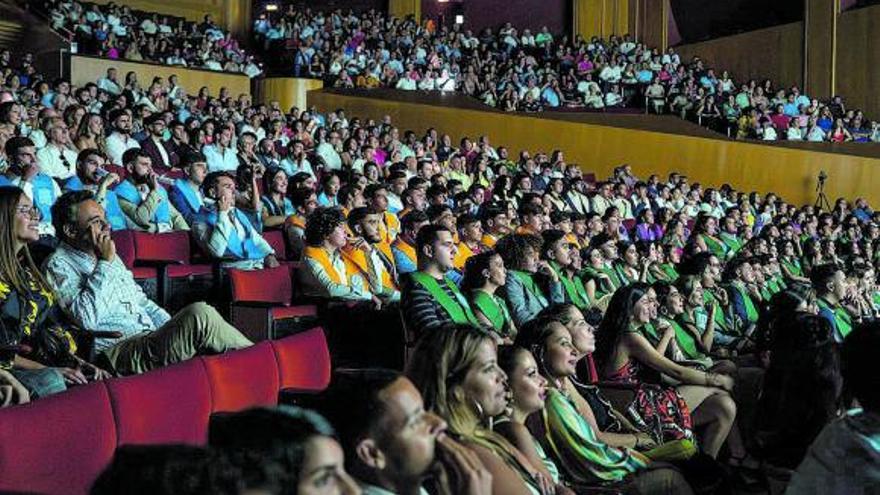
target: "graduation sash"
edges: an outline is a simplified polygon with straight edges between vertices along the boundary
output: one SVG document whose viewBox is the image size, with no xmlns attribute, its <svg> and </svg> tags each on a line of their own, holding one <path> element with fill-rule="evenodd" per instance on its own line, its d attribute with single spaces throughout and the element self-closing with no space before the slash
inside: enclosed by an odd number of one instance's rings
<svg viewBox="0 0 880 495">
<path fill-rule="evenodd" d="M 413 280 L 426 289 L 447 313 L 455 324 L 469 324 L 477 327 L 481 326 L 465 299 L 458 288 L 452 281 L 445 277 L 443 281 L 456 297 L 450 297 L 440 286 L 439 282 L 431 276 L 421 271 L 411 273 Z"/>
</svg>

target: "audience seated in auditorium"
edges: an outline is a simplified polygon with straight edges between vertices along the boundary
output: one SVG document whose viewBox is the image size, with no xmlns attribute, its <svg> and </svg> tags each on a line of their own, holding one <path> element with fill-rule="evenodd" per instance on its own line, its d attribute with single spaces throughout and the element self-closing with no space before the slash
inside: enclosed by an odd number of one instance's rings
<svg viewBox="0 0 880 495">
<path fill-rule="evenodd" d="M 45 266 L 47 281 L 60 307 L 84 329 L 100 331 L 120 331 L 125 335 L 120 342 L 97 338 L 96 347 L 101 353 L 102 359 L 112 371 L 123 375 L 140 373 L 202 354 L 217 353 L 249 346 L 251 342 L 226 322 L 214 308 L 204 303 L 195 303 L 186 307 L 173 317 L 146 296 L 129 271 L 116 254 L 116 248 L 103 210 L 87 191 L 65 193 L 53 207 L 53 218 L 61 243 L 47 261 Z"/>
<path fill-rule="evenodd" d="M 132 148 L 123 154 L 122 160 L 126 173 L 126 178 L 119 183 L 114 190 L 118 197 L 119 205 L 126 217 L 129 228 L 152 233 L 159 233 L 190 229 L 184 218 L 171 203 L 167 192 L 160 182 L 158 174 L 153 170 L 150 157 L 141 148 Z"/>
</svg>

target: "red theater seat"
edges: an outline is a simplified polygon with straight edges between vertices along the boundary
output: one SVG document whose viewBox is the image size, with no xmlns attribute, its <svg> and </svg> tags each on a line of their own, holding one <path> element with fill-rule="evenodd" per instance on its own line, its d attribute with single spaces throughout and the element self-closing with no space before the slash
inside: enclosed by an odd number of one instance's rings
<svg viewBox="0 0 880 495">
<path fill-rule="evenodd" d="M 288 260 L 288 256 L 283 231 L 279 230 L 266 230 L 261 233 L 263 237 L 274 250 L 276 254 L 276 258 L 280 261 L 284 261 Z"/>
<path fill-rule="evenodd" d="M 306 392 L 317 392 L 325 389 L 330 384 L 331 370 L 331 364 L 329 351 L 323 329 L 318 327 L 281 340 L 272 341 L 271 344 L 274 351 L 278 365 L 280 388 Z"/>
<path fill-rule="evenodd" d="M 212 410 L 210 387 L 206 370 L 202 360 L 194 359 L 183 363 L 156 370 L 140 375 L 109 381 L 107 386 L 114 415 L 117 419 L 117 435 L 119 444 L 150 444 L 171 443 L 204 444 L 207 439 L 208 418 Z"/>
<path fill-rule="evenodd" d="M 111 236 L 116 247 L 117 255 L 126 267 L 131 271 L 136 282 L 142 287 L 149 298 L 155 301 L 159 302 L 158 277 L 158 272 L 155 267 L 141 266 L 135 266 L 136 253 L 134 241 L 135 231 L 129 230 L 111 231 Z"/>
<path fill-rule="evenodd" d="M 153 234 L 142 232 L 134 232 L 135 263 L 155 266 L 158 271 L 158 289 L 159 304 L 173 313 L 193 302 L 208 300 L 215 286 L 213 267 L 208 264 L 190 264 L 191 244 L 189 232 L 177 231 L 160 234 Z"/>
<path fill-rule="evenodd" d="M 256 406 L 268 406 L 276 404 L 278 399 L 279 379 L 275 355 L 270 342 L 262 342 L 249 348 L 226 354 L 204 358 L 203 360 L 210 385 L 213 406 L 211 412 L 233 412 Z"/>
<path fill-rule="evenodd" d="M 107 389 L 103 383 L 95 383 L 42 399 L 27 405 L 4 409 L 0 415 L 0 491 L 66 495 L 88 493 L 92 482 L 109 463 L 117 445 L 116 428 Z M 173 418 L 173 413 L 169 410 L 164 413 Z"/>
<path fill-rule="evenodd" d="M 313 324 L 317 316 L 317 308 L 311 305 L 299 306 L 290 306 L 293 292 L 290 268 L 284 264 L 278 267 L 259 270 L 247 270 L 231 269 L 227 271 L 232 291 L 232 299 L 230 309 L 230 323 L 254 341 L 273 339 L 294 333 Z"/>
</svg>

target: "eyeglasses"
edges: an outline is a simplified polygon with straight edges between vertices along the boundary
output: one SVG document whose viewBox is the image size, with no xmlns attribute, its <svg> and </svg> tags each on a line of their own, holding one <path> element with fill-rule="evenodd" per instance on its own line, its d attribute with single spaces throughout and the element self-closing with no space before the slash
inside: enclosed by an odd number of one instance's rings
<svg viewBox="0 0 880 495">
<path fill-rule="evenodd" d="M 16 206 L 16 212 L 21 215 L 26 215 L 32 218 L 37 218 L 37 219 L 41 218 L 41 213 L 39 209 L 35 206 Z"/>
</svg>

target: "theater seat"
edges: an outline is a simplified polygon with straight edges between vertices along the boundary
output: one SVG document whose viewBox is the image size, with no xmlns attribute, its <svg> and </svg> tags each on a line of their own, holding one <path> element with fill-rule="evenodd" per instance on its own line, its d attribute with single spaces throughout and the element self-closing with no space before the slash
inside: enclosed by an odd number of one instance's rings
<svg viewBox="0 0 880 495">
<path fill-rule="evenodd" d="M 117 255 L 123 263 L 132 273 L 135 280 L 143 289 L 148 297 L 154 301 L 159 302 L 158 285 L 158 272 L 155 267 L 141 266 L 135 266 L 136 250 L 135 252 L 134 237 L 135 231 L 129 230 L 117 230 L 110 233 L 116 247 Z"/>
<path fill-rule="evenodd" d="M 108 381 L 107 386 L 114 415 L 117 419 L 117 430 L 118 444 L 154 444 L 167 443 L 204 444 L 207 439 L 208 418 L 212 410 L 210 386 L 203 360 L 193 359 L 185 362 L 139 375 Z"/>
<path fill-rule="evenodd" d="M 288 260 L 288 255 L 283 231 L 279 230 L 266 230 L 261 233 L 263 237 L 274 250 L 276 254 L 276 258 L 280 261 L 284 261 Z"/>
<path fill-rule="evenodd" d="M 318 327 L 284 339 L 271 342 L 278 364 L 279 380 L 280 388 L 303 392 L 318 392 L 324 390 L 329 385 L 332 368 L 329 351 L 323 329 Z"/>
<path fill-rule="evenodd" d="M 312 305 L 290 306 L 293 292 L 290 268 L 283 264 L 277 267 L 258 270 L 247 270 L 231 269 L 227 270 L 232 293 L 230 308 L 230 323 L 254 341 L 278 338 L 298 332 L 314 325 L 317 320 L 317 307 Z"/>
<path fill-rule="evenodd" d="M 276 404 L 278 399 L 279 379 L 275 355 L 270 342 L 261 342 L 249 348 L 221 355 L 203 358 L 210 386 L 212 399 L 212 412 L 233 412 L 256 406 L 268 406 Z"/>
<path fill-rule="evenodd" d="M 10 492 L 52 494 L 84 494 L 88 492 L 93 481 L 110 462 L 117 444 L 116 429 L 107 389 L 103 383 L 94 383 L 41 399 L 27 405 L 4 409 L 0 418 L 0 492 Z"/>
<path fill-rule="evenodd" d="M 194 302 L 209 300 L 215 287 L 213 266 L 209 264 L 190 264 L 191 253 L 190 248 L 191 244 L 189 232 L 182 231 L 157 234 L 134 232 L 135 264 L 152 266 L 156 268 L 158 277 L 158 297 L 161 305 L 173 314 L 185 306 Z"/>
</svg>

